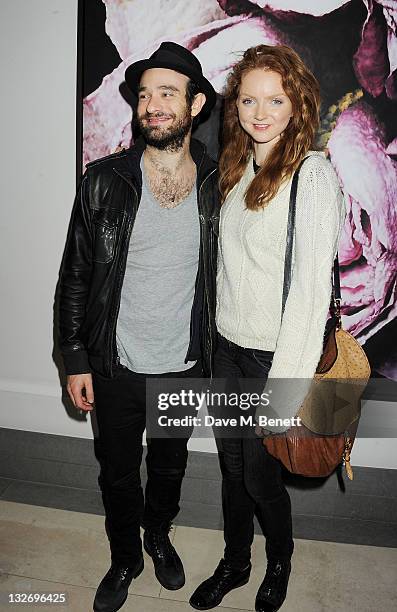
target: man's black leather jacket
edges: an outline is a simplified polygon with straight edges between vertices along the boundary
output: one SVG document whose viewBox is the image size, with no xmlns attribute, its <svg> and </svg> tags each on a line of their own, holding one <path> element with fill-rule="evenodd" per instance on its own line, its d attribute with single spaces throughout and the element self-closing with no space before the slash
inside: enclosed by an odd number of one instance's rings
<svg viewBox="0 0 397 612">
<path fill-rule="evenodd" d="M 58 287 L 59 307 L 59 332 L 60 348 L 67 374 L 87 373 L 93 370 L 107 377 L 113 377 L 114 367 L 118 362 L 115 334 L 130 237 L 141 197 L 142 181 L 140 162 L 145 146 L 144 141 L 138 141 L 133 147 L 88 164 L 74 205 L 61 267 Z M 217 169 L 215 162 L 209 158 L 202 143 L 191 140 L 191 154 L 197 167 L 197 194 L 200 225 L 200 254 L 190 326 L 190 342 L 185 361 L 202 358 L 204 372 L 207 376 L 212 374 L 212 360 L 216 335 L 214 322 L 217 245 L 219 217 L 219 199 Z M 167 325 L 173 322 L 163 322 Z"/>
</svg>

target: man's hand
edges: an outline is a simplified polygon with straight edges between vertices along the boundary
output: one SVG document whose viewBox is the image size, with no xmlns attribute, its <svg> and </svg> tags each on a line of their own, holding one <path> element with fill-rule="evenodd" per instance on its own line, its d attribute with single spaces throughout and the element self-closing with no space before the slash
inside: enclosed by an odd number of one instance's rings
<svg viewBox="0 0 397 612">
<path fill-rule="evenodd" d="M 93 409 L 94 397 L 92 379 L 91 373 L 84 374 L 68 375 L 67 378 L 67 391 L 75 407 L 85 411 L 90 411 Z"/>
</svg>

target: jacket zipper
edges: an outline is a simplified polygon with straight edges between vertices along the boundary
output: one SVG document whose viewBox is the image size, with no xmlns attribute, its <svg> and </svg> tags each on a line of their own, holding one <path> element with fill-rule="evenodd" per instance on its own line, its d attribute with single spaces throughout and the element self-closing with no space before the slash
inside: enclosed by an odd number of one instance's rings
<svg viewBox="0 0 397 612">
<path fill-rule="evenodd" d="M 212 341 L 211 320 L 211 316 L 209 304 L 208 285 L 207 283 L 208 271 L 206 276 L 205 264 L 205 258 L 203 255 L 204 279 L 204 285 L 206 301 L 207 312 L 208 318 L 208 324 L 207 333 L 209 341 L 209 355 L 210 377 L 211 381 L 213 377 L 213 361 L 212 348 L 213 346 Z M 216 168 L 211 171 L 203 181 L 200 186 L 199 191 L 199 204 L 201 201 L 201 193 L 203 186 L 208 179 L 216 172 Z M 199 216 L 201 225 L 204 225 L 205 221 L 204 215 L 200 212 Z M 204 242 L 201 243 L 204 245 Z"/>
<path fill-rule="evenodd" d="M 117 281 L 117 285 L 114 299 L 111 310 L 111 323 L 110 327 L 108 351 L 109 359 L 109 373 L 112 378 L 113 372 L 113 348 L 115 340 L 115 334 L 117 319 L 117 314 L 119 307 L 121 295 L 121 282 L 124 277 L 128 251 L 128 249 L 124 259 L 123 268 L 120 272 Z M 138 200 L 138 194 L 134 185 L 115 169 L 114 170 L 131 188 L 137 200 Z M 126 242 L 128 246 L 133 226 L 133 217 L 131 216 L 126 232 Z M 121 237 L 123 231 L 127 213 L 123 217 L 122 229 L 121 227 L 120 235 Z"/>
<path fill-rule="evenodd" d="M 201 266 L 203 259 L 202 250 L 203 252 L 203 235 L 202 216 L 200 212 L 201 208 L 200 201 L 201 193 L 201 189 L 202 185 L 205 181 L 210 175 L 208 175 L 201 184 L 198 190 L 197 202 L 197 206 L 199 211 L 200 233 L 200 243 L 199 256 L 198 269 L 196 277 L 194 298 L 192 307 L 190 323 L 190 336 L 189 343 L 184 361 L 186 365 L 190 359 L 188 357 L 191 350 L 192 345 L 195 332 L 195 323 L 194 316 L 192 317 L 193 310 L 195 306 L 197 298 L 197 289 L 200 285 L 201 273 Z M 202 162 L 200 162 L 200 166 L 198 167 L 197 172 L 198 174 Z"/>
</svg>

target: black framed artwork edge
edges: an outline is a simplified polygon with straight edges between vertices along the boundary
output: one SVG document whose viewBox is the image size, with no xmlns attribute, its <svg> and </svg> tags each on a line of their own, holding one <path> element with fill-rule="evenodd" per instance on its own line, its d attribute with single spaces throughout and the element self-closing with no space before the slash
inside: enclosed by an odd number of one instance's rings
<svg viewBox="0 0 397 612">
<path fill-rule="evenodd" d="M 77 48 L 76 71 L 76 164 L 75 169 L 76 187 L 79 185 L 82 177 L 83 141 L 83 86 L 84 42 L 84 26 L 85 0 L 78 0 L 77 23 Z"/>
</svg>

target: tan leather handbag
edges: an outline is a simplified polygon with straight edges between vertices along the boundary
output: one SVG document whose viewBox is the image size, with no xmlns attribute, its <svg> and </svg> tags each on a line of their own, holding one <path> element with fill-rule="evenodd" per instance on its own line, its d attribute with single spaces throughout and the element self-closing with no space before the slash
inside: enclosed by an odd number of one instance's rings
<svg viewBox="0 0 397 612">
<path fill-rule="evenodd" d="M 333 291 L 331 307 L 332 317 L 328 320 L 324 337 L 323 351 L 309 392 L 297 415 L 301 418 L 301 425 L 292 427 L 283 434 L 270 435 L 262 440 L 268 452 L 281 461 L 290 472 L 310 477 L 322 477 L 330 475 L 340 463 L 344 463 L 347 475 L 352 480 L 353 475 L 350 463 L 350 454 L 354 441 L 360 416 L 361 397 L 371 373 L 369 362 L 363 349 L 354 337 L 342 328 L 340 309 L 341 298 L 340 289 L 339 262 L 336 256 L 333 272 Z M 302 162 L 294 175 L 291 187 L 284 270 L 284 282 L 282 304 L 283 314 L 291 282 L 292 268 L 292 254 L 298 177 Z"/>
</svg>

